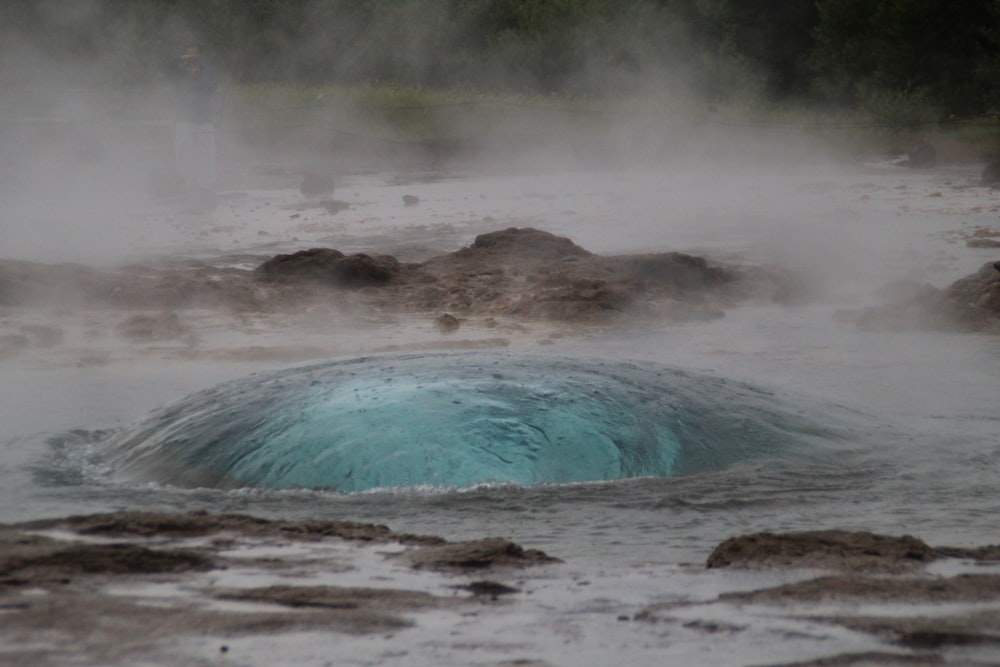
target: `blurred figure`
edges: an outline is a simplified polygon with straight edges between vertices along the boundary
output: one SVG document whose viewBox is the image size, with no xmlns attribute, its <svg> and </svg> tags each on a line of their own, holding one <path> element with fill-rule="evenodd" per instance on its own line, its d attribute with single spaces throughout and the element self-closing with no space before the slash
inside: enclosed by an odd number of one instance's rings
<svg viewBox="0 0 1000 667">
<path fill-rule="evenodd" d="M 187 188 L 201 195 L 211 195 L 216 181 L 216 128 L 221 112 L 221 101 L 217 80 L 212 72 L 204 64 L 200 45 L 189 45 L 181 55 L 170 62 L 168 74 L 176 86 L 177 102 L 174 142 L 177 172 Z"/>
</svg>

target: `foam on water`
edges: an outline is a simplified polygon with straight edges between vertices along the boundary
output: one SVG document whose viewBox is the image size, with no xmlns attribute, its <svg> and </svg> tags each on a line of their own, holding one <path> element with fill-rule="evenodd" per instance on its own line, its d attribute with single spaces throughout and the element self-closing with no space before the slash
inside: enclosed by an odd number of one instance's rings
<svg viewBox="0 0 1000 667">
<path fill-rule="evenodd" d="M 755 386 L 669 367 L 551 356 L 478 352 L 450 354 L 394 355 L 345 360 L 251 376 L 194 395 L 160 411 L 112 439 L 107 449 L 112 467 L 124 476 L 180 486 L 295 488 L 319 488 L 350 492 L 389 487 L 463 487 L 487 483 L 539 484 L 682 475 L 768 457 L 815 454 L 821 441 L 832 442 L 842 438 L 836 409 L 813 407 Z"/>
</svg>

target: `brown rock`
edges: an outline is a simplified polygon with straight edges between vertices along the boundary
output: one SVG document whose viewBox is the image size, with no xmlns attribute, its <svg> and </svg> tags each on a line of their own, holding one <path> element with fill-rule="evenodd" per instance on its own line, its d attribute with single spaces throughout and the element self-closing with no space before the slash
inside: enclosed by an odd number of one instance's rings
<svg viewBox="0 0 1000 667">
<path fill-rule="evenodd" d="M 930 654 L 915 655 L 885 652 L 865 652 L 861 653 L 852 653 L 826 657 L 800 662 L 772 665 L 772 667 L 937 667 L 947 664 L 941 656 Z"/>
<path fill-rule="evenodd" d="M 256 268 L 254 272 L 257 277 L 264 280 L 277 281 L 294 279 L 322 281 L 327 279 L 330 273 L 330 267 L 345 256 L 341 251 L 329 248 L 314 248 L 289 254 L 280 254 L 268 260 Z"/>
<path fill-rule="evenodd" d="M 523 566 L 535 564 L 561 562 L 539 550 L 527 550 L 508 540 L 494 537 L 480 540 L 447 544 L 420 548 L 407 555 L 411 563 L 417 569 L 454 570 L 484 569 L 495 566 Z"/>
<path fill-rule="evenodd" d="M 22 523 L 19 527 L 31 529 L 64 528 L 86 535 L 130 536 L 148 537 L 161 536 L 187 537 L 208 535 L 224 531 L 229 531 L 258 536 L 277 536 L 306 540 L 314 540 L 334 537 L 340 539 L 370 542 L 400 542 L 410 544 L 440 544 L 445 542 L 439 537 L 394 533 L 385 525 L 327 520 L 273 521 L 242 514 L 210 514 L 206 512 L 172 513 L 122 511 L 110 513 L 67 517 Z"/>
<path fill-rule="evenodd" d="M 868 329 L 917 329 L 974 332 L 1000 331 L 1000 274 L 995 262 L 987 262 L 977 272 L 956 281 L 943 290 L 926 285 L 899 298 L 876 307 L 843 314 L 844 318 Z"/>
<path fill-rule="evenodd" d="M 983 297 L 1000 285 L 1000 270 L 996 267 L 994 262 L 987 262 L 976 272 L 956 281 L 945 290 L 945 296 L 957 302 L 967 304 L 979 304 L 983 301 Z M 1000 307 L 997 312 L 1000 314 Z"/>
<path fill-rule="evenodd" d="M 725 307 L 753 297 L 774 298 L 780 281 L 775 271 L 760 267 L 717 266 L 703 258 L 676 252 L 633 256 L 598 256 L 567 239 L 534 228 L 511 228 L 481 235 L 468 247 L 419 263 L 402 263 L 391 255 L 346 254 L 333 248 L 314 248 L 272 257 L 250 271 L 234 266 L 259 259 L 253 256 L 226 258 L 225 267 L 198 261 L 146 263 L 113 270 L 92 270 L 76 267 L 0 261 L 0 305 L 22 305 L 28 303 L 87 303 L 133 309 L 178 311 L 183 308 L 223 307 L 238 313 L 274 312 L 318 302 L 376 309 L 382 312 L 448 313 L 456 318 L 508 316 L 533 320 L 604 324 L 622 317 L 640 317 L 679 322 L 721 316 Z M 122 324 L 120 334 L 135 340 L 166 340 L 184 335 L 169 316 L 143 315 Z M 319 291 L 316 287 L 335 287 L 342 292 Z"/>
<path fill-rule="evenodd" d="M 445 313 L 436 318 L 434 322 L 435 328 L 442 333 L 452 333 L 456 331 L 460 328 L 461 324 L 460 320 L 452 315 Z"/>
<path fill-rule="evenodd" d="M 433 277 L 434 288 L 423 292 L 430 300 L 422 305 L 464 313 L 515 316 L 534 319 L 599 323 L 620 315 L 644 316 L 681 321 L 721 316 L 721 305 L 760 294 L 765 284 L 774 296 L 775 277 L 766 271 L 738 271 L 713 265 L 703 258 L 677 253 L 602 257 L 588 252 L 569 240 L 539 230 L 513 228 L 478 236 L 472 246 L 428 261 L 418 267 L 423 276 Z"/>
<path fill-rule="evenodd" d="M 967 574 L 950 577 L 896 577 L 852 575 L 822 577 L 775 587 L 745 592 L 724 593 L 719 596 L 720 600 L 739 603 L 768 604 L 812 603 L 826 601 L 849 601 L 880 603 L 934 603 L 957 602 L 988 602 L 1000 599 L 1000 575 L 990 574 Z"/>
<path fill-rule="evenodd" d="M 707 568 L 734 567 L 786 567 L 865 571 L 899 572 L 917 569 L 938 557 L 936 551 L 920 540 L 911 536 L 893 537 L 864 532 L 855 532 L 839 530 L 825 530 L 783 534 L 761 533 L 731 538 L 720 544 L 708 558 Z"/>
<path fill-rule="evenodd" d="M 514 588 L 501 583 L 489 580 L 477 580 L 459 588 L 466 590 L 477 596 L 488 596 L 494 599 L 501 595 L 508 595 L 520 592 L 519 589 Z"/>
<path fill-rule="evenodd" d="M 574 243 L 570 239 L 553 235 L 547 232 L 530 228 L 510 228 L 477 236 L 469 250 L 473 251 L 487 251 L 499 254 L 513 254 L 521 257 L 544 258 L 586 257 L 592 254 Z"/>
<path fill-rule="evenodd" d="M 382 255 L 374 257 L 364 254 L 355 254 L 344 258 L 334 264 L 332 275 L 333 282 L 339 286 L 352 287 L 359 287 L 367 285 L 379 285 L 390 281 L 399 272 L 399 263 L 394 257 Z"/>
<path fill-rule="evenodd" d="M 631 270 L 637 279 L 679 288 L 702 288 L 719 285 L 732 281 L 735 277 L 730 273 L 720 268 L 710 266 L 704 258 L 673 252 L 650 255 L 637 256 L 630 258 Z"/>
<path fill-rule="evenodd" d="M 278 282 L 311 281 L 338 287 L 354 288 L 370 285 L 381 285 L 390 281 L 399 272 L 400 264 L 394 257 L 384 255 L 373 257 L 362 253 L 346 256 L 336 249 L 322 248 L 315 248 L 284 255 L 279 255 L 265 262 L 255 269 L 255 274 L 260 280 Z"/>
<path fill-rule="evenodd" d="M 966 246 L 970 248 L 1000 248 L 1000 241 L 990 238 L 973 238 L 966 241 Z"/>
<path fill-rule="evenodd" d="M 347 202 L 339 200 L 325 199 L 327 200 L 322 200 L 318 203 L 331 215 L 335 215 L 341 211 L 346 210 L 350 208 L 350 204 Z"/>
<path fill-rule="evenodd" d="M 850 629 L 880 635 L 893 642 L 913 648 L 925 650 L 954 646 L 970 646 L 983 645 L 994 648 L 1000 645 L 1000 611 L 990 609 L 961 614 L 942 616 L 937 615 L 909 617 L 838 617 L 835 621 Z M 965 665 L 978 663 L 962 661 L 954 664 Z"/>
<path fill-rule="evenodd" d="M 439 606 L 442 600 L 428 593 L 415 591 L 392 589 L 380 589 L 328 586 L 270 586 L 270 587 L 246 589 L 224 592 L 217 595 L 220 599 L 275 603 L 296 608 L 314 607 L 332 609 L 389 610 L 394 611 L 419 609 Z"/>
<path fill-rule="evenodd" d="M 212 569 L 213 561 L 209 557 L 192 551 L 173 549 L 153 549 L 131 544 L 94 545 L 90 544 L 66 544 L 55 540 L 36 543 L 27 548 L 8 549 L 0 559 L 0 578 L 10 581 L 25 578 L 37 580 L 84 574 L 142 574 Z"/>
</svg>

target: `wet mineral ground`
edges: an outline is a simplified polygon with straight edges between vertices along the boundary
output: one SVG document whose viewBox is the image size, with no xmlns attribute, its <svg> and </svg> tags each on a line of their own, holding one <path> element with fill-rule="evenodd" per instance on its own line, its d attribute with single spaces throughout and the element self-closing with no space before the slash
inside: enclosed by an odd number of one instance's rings
<svg viewBox="0 0 1000 667">
<path fill-rule="evenodd" d="M 221 655 L 240 664 L 273 664 L 281 655 L 242 655 L 237 652 L 241 638 L 307 632 L 390 638 L 405 633 L 427 642 L 435 627 L 420 629 L 428 613 L 453 625 L 505 625 L 504 616 L 534 613 L 532 596 L 573 573 L 559 558 L 497 537 L 453 543 L 434 536 L 395 533 L 384 526 L 343 521 L 271 521 L 238 514 L 118 512 L 3 525 L 0 529 L 0 612 L 3 616 L 1 657 L 4 665 L 111 664 L 217 664 Z M 881 649 L 793 663 L 797 665 L 987 665 L 1000 644 L 1000 545 L 971 548 L 931 547 L 915 537 L 831 530 L 778 534 L 753 534 L 728 539 L 707 556 L 705 567 L 687 566 L 685 577 L 707 577 L 715 570 L 780 570 L 787 583 L 746 590 L 731 590 L 701 599 L 681 599 L 615 612 L 605 622 L 703 633 L 725 639 L 806 609 L 815 632 L 853 631 L 877 638 Z M 550 664 L 519 656 L 510 664 Z"/>
</svg>

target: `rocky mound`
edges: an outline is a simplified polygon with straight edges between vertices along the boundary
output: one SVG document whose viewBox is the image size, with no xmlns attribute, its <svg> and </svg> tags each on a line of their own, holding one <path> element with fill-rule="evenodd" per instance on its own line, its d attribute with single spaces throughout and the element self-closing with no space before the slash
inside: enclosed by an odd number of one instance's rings
<svg viewBox="0 0 1000 667">
<path fill-rule="evenodd" d="M 781 534 L 761 533 L 730 538 L 719 545 L 707 559 L 708 568 L 731 567 L 793 567 L 855 570 L 904 571 L 918 568 L 935 558 L 935 551 L 920 540 L 910 536 L 892 537 L 863 532 L 853 532 L 836 530 Z"/>
<path fill-rule="evenodd" d="M 354 288 L 372 285 L 381 285 L 389 282 L 400 273 L 400 264 L 394 257 L 383 255 L 374 257 L 361 253 L 346 256 L 336 249 L 315 248 L 290 254 L 278 255 L 260 265 L 254 272 L 258 279 L 265 281 L 280 282 L 311 281 L 336 287 Z"/>
<path fill-rule="evenodd" d="M 971 332 L 1000 332 L 1000 262 L 987 262 L 976 272 L 956 281 L 944 289 L 912 283 L 899 283 L 884 291 L 887 298 L 885 304 L 851 313 L 842 313 L 843 318 L 865 328 L 893 330 L 918 329 Z"/>
<path fill-rule="evenodd" d="M 535 564 L 562 562 L 538 550 L 525 550 L 519 545 L 503 538 L 486 538 L 480 540 L 426 547 L 410 554 L 409 560 L 416 569 L 422 568 L 438 570 L 458 570 L 483 569 L 495 566 L 509 566 L 520 567 Z"/>
<path fill-rule="evenodd" d="M 744 623 L 756 613 L 773 618 L 776 613 L 791 618 L 805 609 L 810 622 L 865 633 L 886 643 L 885 650 L 841 653 L 794 663 L 767 663 L 783 667 L 873 667 L 877 665 L 953 665 L 994 664 L 993 660 L 982 662 L 984 656 L 994 656 L 1000 641 L 1000 575 L 988 569 L 1000 560 L 1000 545 L 973 548 L 931 547 L 919 539 L 840 530 L 823 530 L 792 533 L 759 533 L 735 537 L 720 543 L 708 558 L 707 567 L 768 568 L 797 571 L 806 578 L 754 590 L 724 591 L 711 601 L 684 604 L 674 600 L 648 605 L 632 618 L 645 623 L 681 625 L 683 629 L 728 636 L 750 631 L 754 622 Z M 957 559 L 952 566 L 960 573 L 948 577 L 930 572 L 924 566 L 939 558 Z M 739 608 L 739 624 L 720 620 L 719 607 L 731 605 Z M 709 616 L 691 620 L 694 609 L 704 608 Z M 814 569 L 833 571 L 815 577 Z M 960 572 L 980 567 L 982 572 Z"/>
<path fill-rule="evenodd" d="M 509 262 L 520 262 L 532 264 L 549 260 L 560 260 L 572 257 L 589 257 L 593 255 L 567 238 L 559 237 L 543 231 L 530 228 L 509 228 L 504 230 L 478 235 L 470 247 L 455 252 L 448 257 L 460 261 L 466 259 L 482 261 L 488 258 Z"/>
<path fill-rule="evenodd" d="M 252 270 L 236 268 L 232 264 L 253 261 L 250 257 L 219 259 L 225 266 L 193 261 L 126 267 L 112 271 L 19 262 L 0 262 L 0 307 L 73 302 L 112 307 L 145 309 L 224 308 L 242 313 L 282 311 L 314 300 L 376 309 L 382 312 L 445 312 L 457 316 L 504 316 L 561 322 L 607 322 L 626 314 L 655 316 L 675 320 L 721 317 L 724 308 L 753 296 L 775 298 L 783 291 L 787 276 L 773 269 L 717 265 L 701 257 L 676 252 L 620 256 L 598 256 L 563 238 L 535 229 L 512 228 L 478 236 L 470 246 L 419 264 L 402 263 L 390 255 L 346 254 L 331 248 L 315 248 L 271 257 Z M 135 322 L 127 329 L 137 337 L 156 338 L 155 322 Z"/>
<path fill-rule="evenodd" d="M 512 228 L 478 236 L 470 247 L 427 261 L 419 267 L 419 276 L 399 300 L 421 309 L 442 310 L 463 314 L 509 315 L 530 318 L 570 321 L 598 320 L 626 312 L 673 310 L 677 316 L 682 309 L 687 317 L 714 317 L 720 315 L 719 303 L 707 298 L 709 291 L 721 295 L 723 286 L 740 281 L 740 274 L 734 269 L 711 266 L 705 259 L 676 253 L 642 256 L 600 257 L 578 246 L 570 240 L 537 230 Z"/>
<path fill-rule="evenodd" d="M 812 568 L 853 571 L 898 573 L 918 570 L 934 560 L 945 558 L 956 558 L 983 562 L 1000 560 L 1000 546 L 987 546 L 969 549 L 953 547 L 931 547 L 918 538 L 906 535 L 898 537 L 877 534 L 861 531 L 821 530 L 777 534 L 768 532 L 744 535 L 727 539 L 715 548 L 707 560 L 707 568 L 737 567 L 742 568 L 769 568 L 773 567 Z"/>
</svg>

